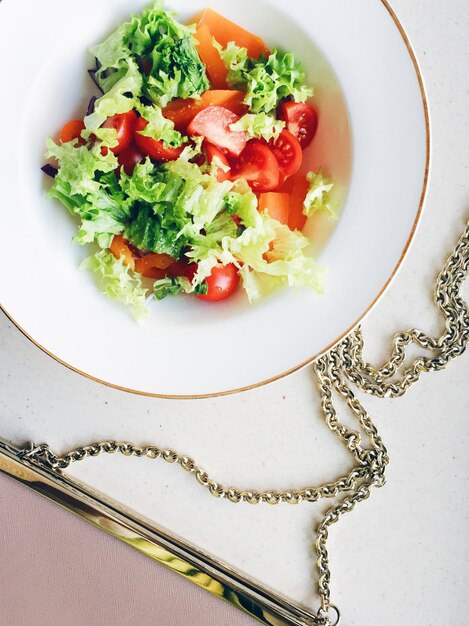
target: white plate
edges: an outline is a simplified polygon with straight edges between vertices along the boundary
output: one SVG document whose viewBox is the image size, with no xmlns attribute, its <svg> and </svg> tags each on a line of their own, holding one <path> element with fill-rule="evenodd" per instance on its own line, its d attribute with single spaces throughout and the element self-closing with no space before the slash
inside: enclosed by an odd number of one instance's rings
<svg viewBox="0 0 469 626">
<path fill-rule="evenodd" d="M 268 45 L 292 50 L 305 64 L 316 86 L 321 118 L 321 132 L 309 158 L 312 165 L 322 165 L 335 179 L 343 195 L 351 182 L 342 217 L 319 259 L 328 270 L 326 294 L 284 292 L 253 308 L 242 299 L 210 307 L 194 299 L 178 298 L 154 304 L 149 320 L 137 326 L 126 311 L 100 294 L 89 275 L 76 269 L 87 252 L 70 243 L 77 226 L 62 207 L 44 198 L 47 186 L 40 170 L 45 136 L 53 135 L 68 118 L 83 114 L 93 87 L 84 69 L 92 62 L 85 50 L 146 2 L 126 0 L 83 0 L 78 4 L 55 0 L 4 0 L 0 7 L 0 52 L 4 90 L 0 105 L 2 146 L 0 160 L 3 261 L 0 272 L 1 304 L 8 316 L 40 347 L 76 371 L 110 385 L 144 394 L 191 397 L 226 393 L 251 387 L 279 378 L 312 361 L 352 329 L 379 298 L 402 261 L 416 227 L 425 194 L 429 165 L 429 120 L 421 76 L 407 38 L 384 0 L 298 0 L 285 6 L 284 0 L 210 0 L 209 5 L 265 38 Z M 172 0 L 167 4 L 189 17 L 185 0 Z M 208 0 L 191 1 L 191 13 L 205 7 Z M 27 45 L 17 46 L 17 24 Z"/>
</svg>

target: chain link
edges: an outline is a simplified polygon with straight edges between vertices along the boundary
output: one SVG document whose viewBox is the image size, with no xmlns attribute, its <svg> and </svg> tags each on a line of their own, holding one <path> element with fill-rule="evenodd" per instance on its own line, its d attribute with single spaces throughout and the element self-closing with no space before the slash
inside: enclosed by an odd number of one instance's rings
<svg viewBox="0 0 469 626">
<path fill-rule="evenodd" d="M 226 486 L 216 481 L 190 457 L 154 445 L 138 446 L 128 442 L 104 441 L 77 448 L 61 456 L 55 455 L 45 443 L 23 451 L 23 457 L 40 464 L 44 464 L 57 471 L 66 470 L 72 463 L 103 454 L 119 453 L 123 455 L 159 459 L 177 465 L 190 474 L 215 497 L 238 503 L 277 505 L 281 503 L 295 504 L 340 497 L 341 501 L 329 510 L 317 528 L 315 545 L 318 558 L 320 608 L 313 622 L 319 626 L 332 626 L 330 610 L 335 609 L 337 616 L 336 626 L 340 619 L 340 614 L 330 601 L 330 586 L 331 578 L 327 545 L 329 530 L 339 519 L 369 497 L 373 488 L 385 485 L 385 472 L 390 458 L 375 425 L 344 379 L 344 377 L 361 391 L 381 398 L 402 396 L 420 377 L 423 372 L 438 371 L 446 367 L 450 361 L 464 352 L 469 342 L 469 309 L 460 293 L 469 269 L 469 223 L 455 250 L 438 278 L 435 293 L 435 303 L 445 317 L 446 324 L 445 333 L 437 340 L 416 329 L 398 333 L 394 338 L 391 357 L 381 368 L 375 368 L 363 359 L 363 332 L 358 328 L 326 355 L 316 361 L 313 367 L 317 376 L 323 414 L 329 428 L 347 448 L 357 464 L 348 475 L 321 486 L 298 489 L 257 491 Z M 361 431 L 349 429 L 340 422 L 334 404 L 334 393 L 342 397 L 357 421 L 357 426 Z M 403 370 L 400 380 L 393 380 L 406 361 L 406 348 L 412 343 L 432 352 L 432 357 L 419 357 Z"/>
<path fill-rule="evenodd" d="M 446 330 L 440 339 L 436 340 L 416 329 L 398 333 L 394 338 L 392 354 L 388 362 L 378 369 L 363 360 L 363 336 L 360 328 L 347 337 L 336 349 L 342 360 L 344 371 L 351 382 L 364 392 L 381 398 L 402 396 L 420 377 L 423 372 L 438 371 L 444 369 L 452 359 L 463 354 L 469 341 L 469 309 L 460 293 L 469 269 L 469 225 L 451 257 L 438 278 L 435 293 L 435 303 L 446 319 Z M 406 360 L 406 347 L 412 343 L 434 353 L 432 357 L 419 357 L 405 369 L 400 380 L 396 381 L 391 380 Z"/>
</svg>

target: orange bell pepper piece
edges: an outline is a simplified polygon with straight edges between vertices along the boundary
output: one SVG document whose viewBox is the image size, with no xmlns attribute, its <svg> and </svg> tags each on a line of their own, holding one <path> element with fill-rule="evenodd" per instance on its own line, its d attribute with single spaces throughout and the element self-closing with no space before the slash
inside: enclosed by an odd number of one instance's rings
<svg viewBox="0 0 469 626">
<path fill-rule="evenodd" d="M 259 37 L 251 33 L 209 8 L 202 12 L 198 17 L 198 27 L 207 26 L 211 34 L 219 44 L 225 47 L 232 42 L 241 47 L 247 48 L 249 57 L 258 59 L 262 54 L 268 55 L 269 51 L 263 40 Z"/>
<path fill-rule="evenodd" d="M 259 211 L 262 212 L 267 211 L 267 212 L 271 218 L 285 225 L 289 225 L 290 202 L 290 198 L 288 193 L 269 192 L 260 194 L 259 199 Z"/>
<path fill-rule="evenodd" d="M 207 75 L 211 84 L 214 89 L 227 89 L 227 70 L 223 61 L 218 51 L 213 44 L 213 37 L 207 25 L 203 23 L 197 30 L 194 37 L 197 41 L 196 47 L 199 55 L 206 67 Z"/>
<path fill-rule="evenodd" d="M 132 253 L 130 249 L 122 235 L 115 235 L 109 249 L 112 254 L 118 259 L 122 258 L 124 264 L 128 266 L 132 269 L 135 269 L 135 261 L 133 257 Z"/>
<path fill-rule="evenodd" d="M 167 269 L 175 262 L 174 258 L 166 254 L 150 254 L 136 260 L 135 265 L 136 271 L 146 277 L 156 279 L 164 278 L 167 274 Z"/>
<path fill-rule="evenodd" d="M 296 175 L 288 179 L 281 191 L 287 191 L 290 195 L 289 210 L 290 208 L 288 223 L 289 229 L 302 231 L 308 218 L 303 213 L 304 201 L 310 186 L 304 174 L 302 175 Z"/>
</svg>

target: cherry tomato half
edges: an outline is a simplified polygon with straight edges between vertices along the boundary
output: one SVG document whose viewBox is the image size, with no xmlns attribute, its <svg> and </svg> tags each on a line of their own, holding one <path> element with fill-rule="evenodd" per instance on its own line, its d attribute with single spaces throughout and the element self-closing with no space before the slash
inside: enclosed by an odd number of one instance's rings
<svg viewBox="0 0 469 626">
<path fill-rule="evenodd" d="M 60 141 L 63 143 L 67 143 L 73 140 L 80 138 L 81 132 L 85 129 L 85 125 L 83 121 L 78 119 L 73 119 L 75 120 L 71 120 L 65 124 L 60 133 Z"/>
<path fill-rule="evenodd" d="M 245 178 L 253 190 L 258 193 L 272 191 L 278 187 L 280 180 L 280 173 L 278 161 L 274 154 L 266 142 L 262 140 L 252 139 L 247 143 L 245 148 L 238 158 L 231 161 L 232 173 L 232 179 Z"/>
<path fill-rule="evenodd" d="M 205 142 L 204 147 L 208 163 L 212 163 L 216 157 L 218 161 L 223 167 L 218 167 L 217 178 L 218 182 L 224 182 L 230 179 L 230 165 L 228 160 L 225 155 L 221 150 L 209 143 Z"/>
<path fill-rule="evenodd" d="M 316 134 L 318 126 L 318 115 L 315 109 L 310 105 L 306 103 L 287 102 L 283 102 L 279 105 L 278 112 L 278 118 L 286 122 L 288 131 L 294 135 L 298 140 L 303 150 L 307 148 L 313 140 Z"/>
<path fill-rule="evenodd" d="M 134 131 L 134 139 L 138 147 L 145 155 L 149 155 L 153 159 L 159 161 L 169 161 L 176 160 L 183 151 L 183 147 L 174 148 L 169 146 L 166 146 L 163 141 L 156 140 L 152 138 L 139 134 L 148 126 L 148 121 L 141 117 L 136 120 Z"/>
<path fill-rule="evenodd" d="M 124 168 L 125 173 L 130 176 L 131 176 L 136 165 L 145 159 L 145 155 L 141 152 L 136 144 L 132 143 L 131 142 L 130 146 L 119 154 L 118 157 L 119 166 Z"/>
<path fill-rule="evenodd" d="M 117 138 L 118 144 L 114 147 L 110 149 L 116 156 L 128 148 L 132 141 L 134 128 L 137 117 L 134 110 L 131 110 L 122 114 L 117 114 L 107 119 L 102 126 L 103 128 L 114 129 L 117 131 Z M 103 146 L 102 153 L 107 155 L 107 148 Z"/>
<path fill-rule="evenodd" d="M 215 302 L 223 300 L 234 294 L 238 289 L 240 280 L 237 268 L 232 264 L 224 266 L 218 266 L 214 267 L 209 277 L 206 278 L 205 282 L 207 285 L 207 291 L 206 295 L 197 295 L 198 298 L 204 301 L 211 302 Z"/>
<path fill-rule="evenodd" d="M 285 179 L 297 173 L 301 166 L 302 162 L 302 151 L 300 143 L 292 133 L 287 130 L 283 130 L 277 140 L 271 142 L 270 147 L 277 159 L 279 166 L 281 177 L 285 178 Z"/>
<path fill-rule="evenodd" d="M 227 150 L 230 154 L 237 156 L 242 152 L 246 145 L 246 133 L 243 131 L 233 131 L 229 127 L 241 118 L 226 108 L 219 106 L 211 106 L 197 113 L 188 127 L 188 132 L 190 136 L 201 136 L 205 137 L 207 141 L 218 148 Z"/>
</svg>

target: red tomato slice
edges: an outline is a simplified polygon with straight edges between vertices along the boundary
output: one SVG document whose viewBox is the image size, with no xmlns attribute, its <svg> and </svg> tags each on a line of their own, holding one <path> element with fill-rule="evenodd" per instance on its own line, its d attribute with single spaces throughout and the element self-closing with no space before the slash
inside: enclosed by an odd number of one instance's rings
<svg viewBox="0 0 469 626">
<path fill-rule="evenodd" d="M 128 148 L 132 141 L 134 127 L 137 117 L 134 109 L 127 112 L 122 114 L 117 114 L 107 119 L 102 126 L 104 128 L 115 129 L 117 132 L 117 137 L 118 145 L 110 149 L 116 156 Z M 105 146 L 102 150 L 103 154 L 107 154 L 108 149 Z"/>
<path fill-rule="evenodd" d="M 316 134 L 318 126 L 318 115 L 316 110 L 310 105 L 306 103 L 287 102 L 283 102 L 279 105 L 278 112 L 278 118 L 286 122 L 288 131 L 294 135 L 300 143 L 302 149 L 307 148 L 313 140 Z"/>
<path fill-rule="evenodd" d="M 223 300 L 234 294 L 238 289 L 240 280 L 239 277 L 238 270 L 235 265 L 231 264 L 224 266 L 218 266 L 214 267 L 210 276 L 205 281 L 207 285 L 207 295 L 197 295 L 198 298 L 204 301 L 211 302 L 215 302 Z"/>
<path fill-rule="evenodd" d="M 240 91 L 224 89 L 216 89 L 204 92 L 199 99 L 176 99 L 170 102 L 163 110 L 163 115 L 174 122 L 176 130 L 186 134 L 188 126 L 197 113 L 211 106 L 221 106 L 231 111 L 237 115 L 242 116 L 248 111 L 248 107 L 244 103 L 245 93 Z"/>
<path fill-rule="evenodd" d="M 60 133 L 60 141 L 63 143 L 67 143 L 75 139 L 80 138 L 81 132 L 85 129 L 85 125 L 83 121 L 77 119 L 75 120 L 71 120 L 65 124 Z"/>
<path fill-rule="evenodd" d="M 136 165 L 146 158 L 145 156 L 133 142 L 130 146 L 119 154 L 118 157 L 119 166 L 124 168 L 125 173 L 131 176 Z"/>
<path fill-rule="evenodd" d="M 237 159 L 233 159 L 231 163 L 232 169 L 232 179 L 245 178 L 254 191 L 259 193 L 271 191 L 278 187 L 280 179 L 280 173 L 278 161 L 274 154 L 265 141 L 254 139 L 249 141 L 243 151 Z"/>
<path fill-rule="evenodd" d="M 149 155 L 153 159 L 159 161 L 169 161 L 176 160 L 183 151 L 183 147 L 174 148 L 169 146 L 166 146 L 163 141 L 159 141 L 149 137 L 139 134 L 147 127 L 148 121 L 141 117 L 136 120 L 134 131 L 134 139 L 138 147 L 145 155 Z"/>
<path fill-rule="evenodd" d="M 297 173 L 301 166 L 302 162 L 302 150 L 299 142 L 294 135 L 287 130 L 283 130 L 277 140 L 270 143 L 270 146 L 278 161 L 281 176 L 285 179 Z"/>
<path fill-rule="evenodd" d="M 238 156 L 243 150 L 246 145 L 246 132 L 231 131 L 230 126 L 239 120 L 238 116 L 226 108 L 219 106 L 210 106 L 197 114 L 188 127 L 188 133 L 192 136 L 196 135 L 205 137 L 209 143 L 213 144 L 217 147 L 226 150 L 234 156 Z"/>
<path fill-rule="evenodd" d="M 208 163 L 212 163 L 216 157 L 220 163 L 227 169 L 221 168 L 223 167 L 218 167 L 217 178 L 218 182 L 223 182 L 231 178 L 230 165 L 228 160 L 225 155 L 221 150 L 214 146 L 209 143 L 205 142 L 204 147 Z"/>
</svg>

